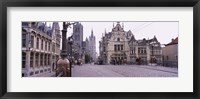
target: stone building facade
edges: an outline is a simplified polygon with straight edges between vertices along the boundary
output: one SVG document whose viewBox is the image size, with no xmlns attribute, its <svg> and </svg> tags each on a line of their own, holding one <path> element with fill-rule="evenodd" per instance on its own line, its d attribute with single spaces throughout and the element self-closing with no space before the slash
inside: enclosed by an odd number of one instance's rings
<svg viewBox="0 0 200 99">
<path fill-rule="evenodd" d="M 134 36 L 130 30 L 125 32 L 124 27 L 122 23 L 122 27 L 119 21 L 115 26 L 113 26 L 112 31 L 107 33 L 105 31 L 105 35 L 104 35 L 99 43 L 100 46 L 99 47 L 100 58 L 103 62 L 105 64 L 135 64 L 137 61 L 138 58 L 143 64 L 147 64 L 151 62 L 161 61 L 162 59 L 161 44 L 160 44 L 155 36 L 151 39 L 145 39 L 145 38 L 141 40 L 136 40 Z"/>
<path fill-rule="evenodd" d="M 88 50 L 90 55 L 92 59 L 91 61 L 96 61 L 96 57 L 97 59 L 96 54 L 97 54 L 96 51 L 96 38 L 93 33 L 93 30 L 91 30 L 91 36 L 90 34 L 89 39 L 88 43 L 90 43 L 86 45 L 88 45 Z"/>
<path fill-rule="evenodd" d="M 162 48 L 162 52 L 163 56 L 162 55 L 163 61 L 163 65 L 166 66 L 172 66 L 177 67 L 178 65 L 178 37 L 176 38 L 171 40 L 171 42 L 165 45 L 166 46 Z"/>
<path fill-rule="evenodd" d="M 59 58 L 60 52 L 60 38 L 61 40 L 60 30 L 58 22 L 53 22 L 52 27 L 50 26 L 48 27 L 45 22 L 22 22 L 22 74 L 23 78 L 25 76 L 50 76 L 53 72 L 55 68 L 55 64 L 57 59 Z"/>
<path fill-rule="evenodd" d="M 96 38 L 93 32 L 93 30 L 91 30 L 91 35 L 89 36 L 89 40 L 86 36 L 85 43 L 85 54 L 89 56 L 90 60 L 89 58 L 89 62 L 95 62 L 97 59 L 96 45 Z"/>
<path fill-rule="evenodd" d="M 83 39 L 83 25 L 79 22 L 75 22 L 75 24 L 73 26 L 73 33 L 72 38 L 73 36 L 73 42 L 72 46 L 73 50 L 73 55 L 76 61 L 77 60 L 78 60 L 82 58 L 83 46 L 82 47 Z"/>
</svg>

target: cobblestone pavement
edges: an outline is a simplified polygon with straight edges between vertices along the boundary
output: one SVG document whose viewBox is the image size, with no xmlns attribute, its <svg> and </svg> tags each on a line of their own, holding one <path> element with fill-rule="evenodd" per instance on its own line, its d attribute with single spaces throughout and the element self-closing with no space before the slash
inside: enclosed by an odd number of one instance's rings
<svg viewBox="0 0 200 99">
<path fill-rule="evenodd" d="M 178 77 L 178 68 L 174 68 L 168 67 L 159 66 L 141 65 L 99 65 L 87 64 L 83 64 L 85 65 L 77 66 L 78 65 L 73 66 L 72 71 L 72 76 L 75 77 Z"/>
</svg>

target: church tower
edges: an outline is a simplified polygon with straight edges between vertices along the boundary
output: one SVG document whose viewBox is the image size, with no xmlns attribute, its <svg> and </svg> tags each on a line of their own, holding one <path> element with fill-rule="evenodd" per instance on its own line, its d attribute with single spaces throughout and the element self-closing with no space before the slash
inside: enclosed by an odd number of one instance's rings
<svg viewBox="0 0 200 99">
<path fill-rule="evenodd" d="M 82 49 L 83 45 L 82 47 L 83 37 L 83 25 L 79 22 L 75 22 L 75 24 L 73 26 L 73 44 L 74 52 L 75 50 L 74 56 L 76 60 L 80 59 L 81 57 L 82 51 L 83 53 Z"/>
<path fill-rule="evenodd" d="M 92 57 L 92 61 L 96 61 L 96 39 L 93 32 L 93 28 L 91 31 L 91 35 L 89 37 L 89 42 L 90 56 Z"/>
</svg>

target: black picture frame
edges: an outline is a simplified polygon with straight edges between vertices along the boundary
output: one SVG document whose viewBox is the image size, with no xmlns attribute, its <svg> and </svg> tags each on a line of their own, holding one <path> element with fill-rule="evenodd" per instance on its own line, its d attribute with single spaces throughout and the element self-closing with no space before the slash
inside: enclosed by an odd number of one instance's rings
<svg viewBox="0 0 200 99">
<path fill-rule="evenodd" d="M 53 99 L 51 98 L 59 99 L 63 98 L 67 99 L 74 98 L 72 99 L 87 98 L 105 98 L 128 99 L 182 99 L 199 99 L 199 79 L 200 71 L 198 66 L 200 65 L 198 60 L 199 58 L 199 41 L 198 39 L 200 38 L 199 34 L 200 30 L 200 0 L 4 0 L 0 1 L 0 16 L 1 14 L 0 21 L 0 59 L 1 57 L 0 64 L 0 97 L 4 99 L 11 99 L 15 98 L 24 99 L 31 98 L 33 99 L 38 98 Z M 32 93 L 30 92 L 25 93 L 17 92 L 7 92 L 7 42 L 7 7 L 89 7 L 87 6 L 94 7 L 193 7 L 193 32 L 194 30 L 193 37 L 193 47 L 194 45 L 193 52 L 193 88 L 193 92 L 141 92 L 143 93 L 137 92 L 75 92 L 58 93 L 50 92 L 52 93 L 48 92 L 43 93 L 37 92 Z"/>
</svg>

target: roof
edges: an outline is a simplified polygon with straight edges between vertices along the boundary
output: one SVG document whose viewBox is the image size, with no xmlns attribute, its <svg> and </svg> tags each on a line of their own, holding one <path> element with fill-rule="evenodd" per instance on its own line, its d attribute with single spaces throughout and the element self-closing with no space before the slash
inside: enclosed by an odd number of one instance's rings
<svg viewBox="0 0 200 99">
<path fill-rule="evenodd" d="M 124 31 L 122 25 L 121 27 L 120 22 L 117 22 L 116 26 L 112 28 L 112 31 Z"/>
<path fill-rule="evenodd" d="M 147 44 L 147 40 L 144 38 L 143 40 L 139 40 L 137 41 L 138 45 L 143 46 L 145 46 Z"/>
<path fill-rule="evenodd" d="M 133 36 L 135 35 L 131 36 L 131 40 L 130 38 L 129 42 L 134 41 L 136 41 L 135 37 Z"/>
<path fill-rule="evenodd" d="M 178 44 L 178 37 L 174 38 L 176 39 L 171 39 L 173 40 L 169 43 L 164 46 L 166 46 Z"/>
</svg>

